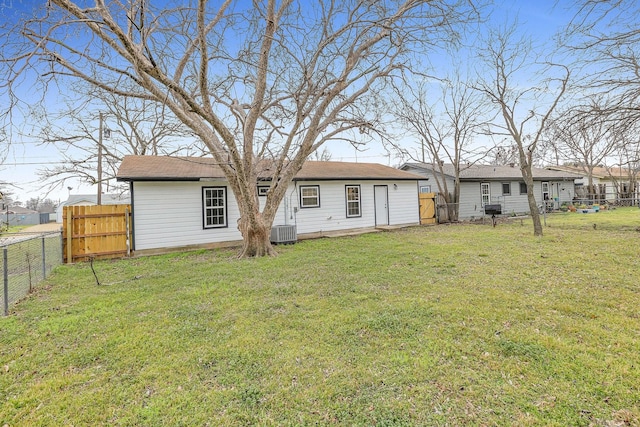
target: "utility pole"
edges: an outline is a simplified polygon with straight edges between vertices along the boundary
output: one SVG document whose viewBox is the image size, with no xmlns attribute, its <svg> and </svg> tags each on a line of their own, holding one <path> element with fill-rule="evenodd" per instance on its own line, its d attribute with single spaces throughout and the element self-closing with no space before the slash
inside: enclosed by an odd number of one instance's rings
<svg viewBox="0 0 640 427">
<path fill-rule="evenodd" d="M 97 175 L 97 205 L 101 205 L 102 183 L 102 157 L 103 135 L 103 114 L 101 111 L 99 114 L 99 133 L 98 144 Z"/>
</svg>

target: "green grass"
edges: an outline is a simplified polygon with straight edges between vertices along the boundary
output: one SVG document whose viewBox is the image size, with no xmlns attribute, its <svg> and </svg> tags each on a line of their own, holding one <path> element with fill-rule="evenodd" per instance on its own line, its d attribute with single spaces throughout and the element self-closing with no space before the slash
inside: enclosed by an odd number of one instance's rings
<svg viewBox="0 0 640 427">
<path fill-rule="evenodd" d="M 24 229 L 30 227 L 27 225 L 12 225 L 7 228 L 8 229 L 2 228 L 0 231 L 0 236 L 4 234 L 10 234 L 19 232 Z M 6 223 L 2 223 L 3 226 L 6 227 Z"/>
<path fill-rule="evenodd" d="M 146 426 L 239 425 L 291 426 L 306 425 L 405 426 L 422 425 L 640 426 L 640 256 L 640 210 L 628 208 L 594 214 L 555 214 L 548 217 L 544 238 L 533 237 L 530 222 L 517 220 L 492 226 L 474 224 L 428 227 L 354 237 L 306 241 L 278 248 L 278 258 L 234 261 L 234 251 L 206 251 L 94 263 L 102 285 L 98 287 L 88 264 L 60 267 L 36 292 L 13 308 L 10 317 L 0 318 L 0 425 L 142 425 Z"/>
</svg>

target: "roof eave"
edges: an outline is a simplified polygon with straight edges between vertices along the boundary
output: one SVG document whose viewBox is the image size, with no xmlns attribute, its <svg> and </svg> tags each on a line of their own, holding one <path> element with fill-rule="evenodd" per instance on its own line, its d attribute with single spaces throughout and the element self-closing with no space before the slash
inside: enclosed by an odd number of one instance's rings
<svg viewBox="0 0 640 427">
<path fill-rule="evenodd" d="M 398 181 L 418 181 L 424 178 L 416 176 L 415 178 L 411 177 L 307 177 L 293 178 L 293 182 L 306 181 L 355 181 L 359 180 L 366 181 L 380 181 L 384 180 L 389 181 L 389 180 Z"/>
<path fill-rule="evenodd" d="M 161 182 L 188 182 L 207 181 L 224 180 L 227 178 L 219 177 L 116 177 L 116 180 L 120 182 L 141 182 L 143 181 L 148 182 L 152 181 Z"/>
</svg>

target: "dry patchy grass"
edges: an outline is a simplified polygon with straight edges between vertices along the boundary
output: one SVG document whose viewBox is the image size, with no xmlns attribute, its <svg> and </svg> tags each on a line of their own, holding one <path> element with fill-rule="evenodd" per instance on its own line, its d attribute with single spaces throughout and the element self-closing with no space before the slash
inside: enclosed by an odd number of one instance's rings
<svg viewBox="0 0 640 427">
<path fill-rule="evenodd" d="M 544 238 L 533 237 L 528 221 L 504 222 L 497 226 L 470 224 L 430 227 L 336 239 L 321 239 L 279 248 L 279 257 L 237 261 L 229 251 L 195 252 L 95 264 L 103 286 L 97 286 L 88 265 L 62 266 L 44 285 L 0 321 L 0 425 L 379 425 L 531 425 L 636 426 L 640 424 L 640 318 L 639 273 L 640 209 L 621 209 L 597 214 L 561 214 L 549 216 Z"/>
</svg>

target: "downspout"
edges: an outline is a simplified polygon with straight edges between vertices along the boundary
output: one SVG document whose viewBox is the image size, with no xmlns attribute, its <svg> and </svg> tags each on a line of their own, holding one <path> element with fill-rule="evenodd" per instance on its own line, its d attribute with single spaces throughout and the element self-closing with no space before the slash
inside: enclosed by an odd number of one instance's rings
<svg viewBox="0 0 640 427">
<path fill-rule="evenodd" d="M 129 186 L 130 197 L 131 213 L 130 211 L 131 219 L 131 226 L 130 230 L 131 236 L 130 245 L 130 249 L 133 253 L 135 250 L 135 222 L 134 217 L 135 219 L 134 212 L 135 212 L 134 205 L 134 190 L 133 181 L 130 181 Z"/>
<path fill-rule="evenodd" d="M 289 225 L 288 217 L 289 207 L 289 201 L 287 197 L 284 197 L 284 201 L 283 199 L 284 205 L 284 225 Z"/>
<path fill-rule="evenodd" d="M 292 210 L 291 220 L 292 218 L 293 220 L 297 230 L 297 212 L 298 210 L 295 206 Z M 294 190 L 289 196 L 289 198 L 296 196 L 298 194 L 297 181 L 294 181 Z"/>
</svg>

